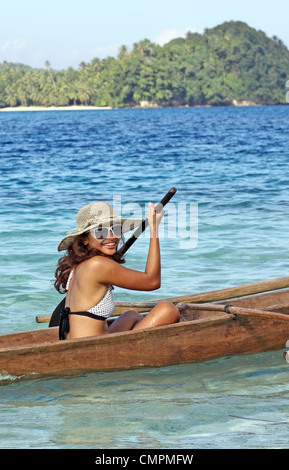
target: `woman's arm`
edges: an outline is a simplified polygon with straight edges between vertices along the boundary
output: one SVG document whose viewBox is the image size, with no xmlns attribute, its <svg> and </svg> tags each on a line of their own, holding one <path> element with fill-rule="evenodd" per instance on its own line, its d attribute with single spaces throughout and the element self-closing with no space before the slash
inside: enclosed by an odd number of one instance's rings
<svg viewBox="0 0 289 470">
<path fill-rule="evenodd" d="M 156 282 L 157 286 L 156 288 L 160 288 L 161 278 L 160 250 L 159 244 L 158 231 L 159 224 L 163 215 L 163 212 L 157 215 L 153 205 L 150 202 L 149 206 L 149 210 L 146 215 L 149 224 L 150 234 L 150 243 L 145 272 L 147 274 Z"/>
<path fill-rule="evenodd" d="M 158 228 L 163 215 L 163 211 L 157 215 L 155 211 L 154 205 L 150 203 L 148 212 L 146 214 L 148 221 L 150 233 L 150 243 L 146 266 L 144 272 L 129 269 L 108 258 L 99 256 L 91 259 L 91 263 L 90 267 L 93 271 L 93 277 L 97 283 L 111 284 L 116 286 L 134 290 L 154 290 L 160 288 L 161 276 L 160 255 L 160 251 L 158 233 Z"/>
</svg>

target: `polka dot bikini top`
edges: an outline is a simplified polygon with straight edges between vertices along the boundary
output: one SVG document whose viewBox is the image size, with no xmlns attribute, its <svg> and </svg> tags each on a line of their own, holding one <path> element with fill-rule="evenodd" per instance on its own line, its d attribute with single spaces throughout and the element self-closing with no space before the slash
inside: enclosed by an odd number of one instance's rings
<svg viewBox="0 0 289 470">
<path fill-rule="evenodd" d="M 83 314 L 87 313 L 92 315 L 85 315 L 93 318 L 105 320 L 113 314 L 115 309 L 115 304 L 114 299 L 112 293 L 113 287 L 109 286 L 104 296 L 100 302 L 85 312 L 69 312 L 72 314 Z M 66 286 L 66 290 L 68 290 L 70 282 L 74 273 L 74 268 L 70 273 Z"/>
</svg>

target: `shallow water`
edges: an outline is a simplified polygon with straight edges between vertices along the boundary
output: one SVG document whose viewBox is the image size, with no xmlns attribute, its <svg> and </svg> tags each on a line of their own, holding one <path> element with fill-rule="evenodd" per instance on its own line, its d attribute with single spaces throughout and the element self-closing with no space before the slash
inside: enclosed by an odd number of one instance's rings
<svg viewBox="0 0 289 470">
<path fill-rule="evenodd" d="M 50 314 L 61 298 L 51 286 L 58 255 L 56 247 L 65 232 L 74 227 L 76 213 L 84 204 L 101 199 L 113 202 L 113 197 L 121 197 L 121 204 L 138 203 L 145 214 L 145 202 L 158 201 L 173 185 L 178 189 L 173 204 L 193 204 L 198 208 L 196 245 L 180 246 L 181 237 L 162 239 L 162 288 L 156 293 L 127 292 L 115 289 L 115 300 L 143 300 L 217 289 L 284 276 L 288 274 L 288 237 L 289 107 L 279 107 L 172 109 L 6 113 L 0 114 L 0 188 L 1 200 L 0 223 L 0 295 L 0 334 L 43 327 L 35 322 L 35 315 Z M 259 355 L 236 357 L 200 364 L 97 374 L 78 377 L 13 383 L 0 387 L 0 448 L 288 448 L 288 367 L 279 351 Z M 148 240 L 142 236 L 127 253 L 127 266 L 144 269 Z"/>
<path fill-rule="evenodd" d="M 288 366 L 283 363 L 281 352 L 258 355 L 228 358 L 199 364 L 140 370 L 93 374 L 74 378 L 65 378 L 16 383 L 0 388 L 1 404 L 0 447 L 14 448 L 79 449 L 179 449 L 288 448 L 289 419 L 288 402 L 289 395 Z"/>
</svg>

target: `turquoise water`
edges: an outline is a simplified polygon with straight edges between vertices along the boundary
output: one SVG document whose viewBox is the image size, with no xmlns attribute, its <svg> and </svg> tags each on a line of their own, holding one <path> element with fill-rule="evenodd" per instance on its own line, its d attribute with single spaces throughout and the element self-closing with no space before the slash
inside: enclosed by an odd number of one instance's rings
<svg viewBox="0 0 289 470">
<path fill-rule="evenodd" d="M 80 377 L 17 383 L 0 388 L 1 400 L 1 413 L 0 436 L 1 447 L 12 448 L 83 449 L 88 448 L 103 449 L 213 449 L 288 448 L 289 415 L 288 406 L 288 367 L 282 363 L 281 353 L 229 358 L 200 364 L 141 370 L 94 374 Z"/>
<path fill-rule="evenodd" d="M 1 193 L 0 232 L 1 249 L 0 256 L 0 334 L 44 327 L 35 323 L 35 315 L 50 314 L 61 298 L 51 285 L 58 256 L 56 246 L 66 231 L 74 227 L 76 213 L 83 205 L 95 200 L 120 198 L 123 205 L 135 203 L 145 212 L 145 202 L 157 201 L 174 185 L 178 191 L 172 202 L 179 209 L 181 205 L 198 207 L 196 232 L 196 214 L 194 214 L 194 244 L 181 248 L 179 238 L 162 238 L 162 287 L 155 293 L 115 291 L 115 300 L 143 300 L 217 289 L 286 276 L 288 272 L 288 241 L 289 109 L 284 107 L 174 109 L 40 112 L 11 112 L 0 114 L 0 188 Z M 131 371 L 95 374 L 78 377 L 14 383 L 0 387 L 0 448 L 288 448 L 288 366 L 283 360 L 282 351 L 258 355 L 228 358 L 200 364 Z M 142 270 L 145 265 L 148 240 L 142 236 L 127 253 L 127 266 Z"/>
</svg>

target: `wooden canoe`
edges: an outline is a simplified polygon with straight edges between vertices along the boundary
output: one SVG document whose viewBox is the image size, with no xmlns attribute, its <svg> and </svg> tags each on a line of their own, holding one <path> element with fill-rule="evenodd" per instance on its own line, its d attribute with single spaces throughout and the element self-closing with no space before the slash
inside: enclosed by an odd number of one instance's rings
<svg viewBox="0 0 289 470">
<path fill-rule="evenodd" d="M 205 293 L 165 299 L 176 302 L 180 310 L 182 319 L 177 324 L 91 337 L 62 341 L 58 341 L 58 327 L 46 328 L 0 336 L 0 385 L 14 380 L 61 376 L 71 376 L 85 373 L 170 365 L 199 362 L 227 356 L 258 353 L 285 348 L 286 342 L 289 338 L 289 277 Z M 140 311 L 147 310 L 153 305 L 149 302 L 134 304 L 117 304 L 138 307 Z"/>
</svg>

